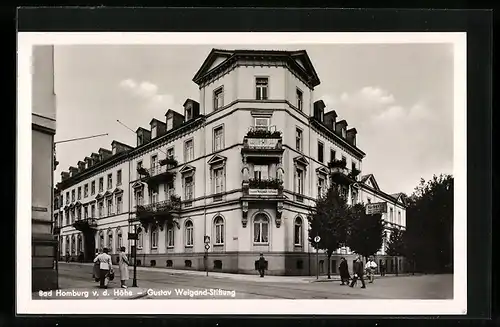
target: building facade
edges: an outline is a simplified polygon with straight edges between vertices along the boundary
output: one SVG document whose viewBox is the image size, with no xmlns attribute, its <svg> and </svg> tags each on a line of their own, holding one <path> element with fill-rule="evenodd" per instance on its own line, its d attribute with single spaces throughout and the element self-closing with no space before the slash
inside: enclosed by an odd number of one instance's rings
<svg viewBox="0 0 500 327">
<path fill-rule="evenodd" d="M 186 269 L 205 269 L 239 273 L 255 273 L 255 261 L 262 252 L 267 259 L 270 274 L 308 275 L 327 270 L 316 265 L 313 249 L 308 240 L 308 215 L 318 196 L 334 182 L 351 203 L 360 201 L 387 202 L 394 212 L 402 212 L 392 223 L 405 225 L 404 199 L 386 194 L 379 189 L 373 175 L 360 176 L 364 154 L 356 145 L 357 131 L 344 120 L 337 120 L 336 111 L 325 112 L 325 104 L 321 100 L 313 102 L 313 91 L 320 81 L 306 52 L 236 50 L 232 51 L 213 49 L 192 80 L 199 86 L 199 101 L 186 99 L 182 113 L 168 109 L 164 120 L 152 119 L 149 128 L 138 128 L 135 148 L 114 141 L 112 152 L 104 149 L 63 173 L 59 189 L 63 198 L 62 214 L 60 218 L 62 249 L 74 256 L 84 247 L 87 260 L 96 247 L 107 246 L 115 255 L 122 244 L 131 251 L 128 233 L 138 230 L 137 259 L 140 265 Z M 80 197 L 78 191 L 98 183 L 95 193 Z M 334 259 L 343 254 L 340 248 Z M 118 171 L 121 176 L 118 186 Z"/>
<path fill-rule="evenodd" d="M 32 54 L 32 161 L 38 163 L 32 165 L 32 285 L 33 291 L 54 289 L 58 286 L 57 267 L 57 244 L 52 235 L 53 197 L 53 172 L 55 168 L 54 155 L 54 137 L 56 129 L 56 118 L 53 67 L 53 46 L 34 46 Z"/>
</svg>

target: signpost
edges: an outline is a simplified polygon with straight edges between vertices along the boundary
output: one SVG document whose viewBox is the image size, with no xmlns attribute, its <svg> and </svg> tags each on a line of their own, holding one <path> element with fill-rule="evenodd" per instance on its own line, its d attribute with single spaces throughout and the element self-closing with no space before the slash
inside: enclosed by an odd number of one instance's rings
<svg viewBox="0 0 500 327">
<path fill-rule="evenodd" d="M 383 213 L 387 213 L 387 203 L 385 202 L 381 202 L 377 203 L 370 203 L 366 205 L 366 214 L 369 215 L 379 214 Z"/>
<path fill-rule="evenodd" d="M 206 235 L 204 236 L 205 250 L 205 264 L 206 276 L 208 276 L 208 251 L 210 248 L 210 236 Z"/>
<path fill-rule="evenodd" d="M 316 254 L 317 268 L 316 279 L 319 279 L 319 253 L 318 255 L 319 247 L 319 243 L 321 239 L 321 237 L 319 235 L 314 238 L 314 242 L 316 243 Z"/>
<path fill-rule="evenodd" d="M 134 225 L 134 233 L 128 233 L 128 239 L 134 241 L 134 245 L 132 247 L 132 254 L 134 261 L 133 276 L 133 280 L 132 287 L 137 287 L 137 248 L 138 232 L 140 232 L 140 228 L 138 231 L 137 225 Z"/>
</svg>

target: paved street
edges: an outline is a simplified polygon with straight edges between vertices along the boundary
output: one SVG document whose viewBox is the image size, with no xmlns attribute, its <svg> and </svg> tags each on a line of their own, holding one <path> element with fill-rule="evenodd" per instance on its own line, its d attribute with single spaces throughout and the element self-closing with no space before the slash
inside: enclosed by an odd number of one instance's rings
<svg viewBox="0 0 500 327">
<path fill-rule="evenodd" d="M 64 263 L 59 263 L 59 286 L 61 290 L 58 294 L 43 294 L 33 293 L 33 298 L 52 299 L 79 299 L 83 298 L 102 299 L 187 299 L 191 298 L 198 299 L 358 299 L 451 299 L 453 295 L 453 275 L 392 276 L 378 277 L 373 284 L 367 284 L 367 289 L 362 289 L 358 286 L 353 288 L 341 286 L 337 276 L 332 276 L 333 281 L 329 281 L 322 277 L 318 282 L 315 277 L 303 276 L 299 277 L 275 276 L 268 276 L 261 278 L 255 275 L 242 275 L 210 272 L 208 278 L 204 272 L 176 270 L 157 268 L 139 267 L 137 272 L 138 278 L 138 288 L 129 288 L 125 291 L 119 287 L 119 275 L 110 284 L 107 294 L 98 288 L 98 284 L 92 280 L 92 265 L 88 264 Z M 132 279 L 132 268 L 129 275 Z M 128 286 L 133 282 L 129 279 Z"/>
</svg>

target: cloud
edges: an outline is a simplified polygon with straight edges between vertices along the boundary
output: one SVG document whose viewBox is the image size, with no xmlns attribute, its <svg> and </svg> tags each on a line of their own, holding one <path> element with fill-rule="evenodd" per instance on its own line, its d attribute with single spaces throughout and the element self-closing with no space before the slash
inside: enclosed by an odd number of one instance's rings
<svg viewBox="0 0 500 327">
<path fill-rule="evenodd" d="M 453 159 L 453 131 L 452 116 L 444 115 L 442 111 L 423 101 L 408 105 L 403 104 L 394 94 L 382 88 L 373 86 L 365 86 L 353 92 L 346 92 L 338 94 L 327 94 L 321 97 L 328 109 L 335 109 L 339 119 L 346 119 L 350 127 L 355 127 L 358 132 L 358 146 L 366 153 L 366 157 L 363 161 L 363 173 L 374 173 L 383 190 L 392 193 L 402 191 L 411 193 L 415 181 L 422 177 L 426 178 L 433 173 L 440 174 L 445 167 L 452 167 Z"/>
<path fill-rule="evenodd" d="M 157 85 L 148 81 L 138 82 L 132 79 L 125 79 L 120 82 L 119 86 L 123 89 L 130 92 L 132 96 L 133 96 L 141 100 L 146 107 L 152 109 L 166 109 L 174 104 L 175 100 L 174 96 L 167 94 L 159 94 L 159 89 Z"/>
</svg>

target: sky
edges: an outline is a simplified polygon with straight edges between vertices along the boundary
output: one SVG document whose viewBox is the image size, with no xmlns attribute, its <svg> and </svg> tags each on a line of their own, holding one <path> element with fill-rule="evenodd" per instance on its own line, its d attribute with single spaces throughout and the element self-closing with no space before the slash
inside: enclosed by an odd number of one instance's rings
<svg viewBox="0 0 500 327">
<path fill-rule="evenodd" d="M 100 148 L 111 149 L 111 142 L 115 140 L 134 146 L 136 142 L 135 133 L 118 123 L 117 119 L 134 131 L 140 126 L 148 128 L 152 117 L 163 121 L 168 108 L 180 111 L 187 97 L 198 101 L 199 89 L 192 79 L 212 48 L 235 49 L 306 50 L 322 83 L 314 89 L 314 101 L 322 99 L 327 107 L 326 111 L 335 110 L 339 120 L 346 119 L 350 128 L 355 127 L 358 132 L 356 145 L 367 154 L 363 161 L 363 174 L 373 173 L 381 189 L 389 194 L 400 192 L 411 194 L 422 178 L 428 180 L 435 174 L 453 174 L 453 44 L 438 44 L 361 44 L 247 45 L 241 46 L 215 45 L 56 45 L 54 57 L 55 90 L 57 105 L 57 128 L 55 141 L 108 133 L 108 136 L 79 141 L 58 144 L 56 148 L 59 165 L 55 173 L 55 182 L 60 181 L 60 173 Z"/>
</svg>

